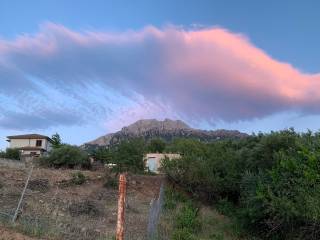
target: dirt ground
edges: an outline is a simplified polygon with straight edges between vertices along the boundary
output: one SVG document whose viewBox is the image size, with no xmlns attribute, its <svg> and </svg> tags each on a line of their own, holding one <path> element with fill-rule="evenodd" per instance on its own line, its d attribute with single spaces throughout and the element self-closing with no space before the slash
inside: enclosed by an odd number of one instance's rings
<svg viewBox="0 0 320 240">
<path fill-rule="evenodd" d="M 74 174 L 78 173 L 78 170 L 70 170 L 50 169 L 36 168 L 33 172 L 17 221 L 17 226 L 14 231 L 30 236 L 40 236 L 40 238 L 29 238 L 14 232 L 12 228 L 8 229 L 0 228 L 0 237 L 6 236 L 0 239 L 71 239 L 89 239 L 110 239 L 114 236 L 117 214 L 117 204 L 118 192 L 117 188 L 112 182 L 115 177 L 107 171 L 103 169 L 96 171 L 80 171 L 86 178 L 84 183 L 80 185 L 75 184 L 72 180 Z M 162 176 L 146 176 L 128 175 L 127 179 L 128 183 L 127 194 L 126 221 L 126 239 L 145 239 L 145 237 L 151 200 L 158 195 L 160 186 L 164 179 Z M 27 177 L 29 170 L 25 170 L 9 168 L 0 168 L 0 218 L 2 213 L 5 216 L 12 216 L 19 200 L 20 195 Z M 5 222 L 4 217 L 1 222 Z"/>
<path fill-rule="evenodd" d="M 0 226 L 0 240 L 37 240 L 39 239 L 32 238 L 19 233 L 13 231 L 9 229 L 2 226 Z"/>
</svg>

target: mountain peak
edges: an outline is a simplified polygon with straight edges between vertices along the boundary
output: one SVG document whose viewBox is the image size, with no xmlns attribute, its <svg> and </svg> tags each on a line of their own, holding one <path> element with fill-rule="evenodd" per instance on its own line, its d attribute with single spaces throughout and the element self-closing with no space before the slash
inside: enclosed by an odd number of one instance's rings
<svg viewBox="0 0 320 240">
<path fill-rule="evenodd" d="M 176 138 L 191 138 L 196 139 L 202 141 L 208 142 L 220 139 L 229 138 L 242 138 L 248 136 L 247 134 L 234 130 L 220 130 L 210 131 L 192 128 L 182 121 L 178 120 L 165 119 L 161 121 L 156 119 L 143 119 L 137 121 L 129 126 L 123 127 L 120 131 L 113 133 L 108 134 L 88 143 L 84 144 L 84 147 L 109 146 L 113 146 L 117 144 L 122 141 L 131 139 L 136 138 L 142 138 L 148 140 L 155 138 L 160 138 L 166 141 L 170 141 Z"/>
<path fill-rule="evenodd" d="M 178 120 L 164 119 L 163 121 L 155 119 L 141 119 L 130 125 L 122 128 L 122 131 L 133 133 L 139 133 L 149 131 L 153 129 L 164 130 L 191 129 L 187 124 L 180 120 Z"/>
</svg>

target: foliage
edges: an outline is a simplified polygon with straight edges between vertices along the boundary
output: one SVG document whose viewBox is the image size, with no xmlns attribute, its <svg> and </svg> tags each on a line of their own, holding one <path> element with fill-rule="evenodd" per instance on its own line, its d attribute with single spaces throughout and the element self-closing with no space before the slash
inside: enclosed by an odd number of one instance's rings
<svg viewBox="0 0 320 240">
<path fill-rule="evenodd" d="M 244 183 L 243 202 L 244 207 L 243 214 L 244 223 L 251 229 L 255 229 L 265 233 L 270 238 L 276 236 L 283 239 L 289 238 L 294 239 L 320 239 L 320 232 L 320 152 L 308 149 L 303 146 L 298 151 L 288 154 L 280 151 L 277 155 L 277 162 L 271 170 L 259 175 L 250 177 L 257 179 L 254 181 L 247 181 Z"/>
<path fill-rule="evenodd" d="M 192 233 L 194 233 L 200 230 L 201 224 L 198 218 L 197 219 L 198 213 L 198 208 L 196 208 L 192 202 L 188 201 L 182 206 L 180 211 L 176 218 L 176 227 L 179 229 L 190 229 L 188 230 Z"/>
<path fill-rule="evenodd" d="M 81 184 L 85 183 L 86 179 L 85 175 L 82 172 L 78 171 L 74 173 L 73 172 L 71 182 L 74 184 L 79 185 L 83 185 Z"/>
<path fill-rule="evenodd" d="M 111 162 L 117 165 L 112 169 L 118 172 L 123 172 L 128 171 L 136 173 L 143 172 L 144 170 L 144 165 L 143 156 L 145 152 L 145 145 L 143 140 L 141 139 L 133 139 L 133 140 L 121 142 L 116 148 L 111 150 Z"/>
<path fill-rule="evenodd" d="M 20 153 L 19 149 L 15 148 L 7 148 L 5 152 L 1 151 L 0 152 L 0 158 L 6 158 L 14 160 L 20 160 Z"/>
<path fill-rule="evenodd" d="M 166 147 L 166 143 L 161 139 L 152 139 L 149 143 L 147 147 L 147 149 L 149 152 L 156 153 L 163 153 Z"/>
<path fill-rule="evenodd" d="M 93 158 L 97 161 L 99 161 L 103 163 L 110 163 L 112 160 L 112 153 L 110 149 L 104 148 L 99 148 L 95 150 L 91 153 L 91 154 Z"/>
<path fill-rule="evenodd" d="M 165 160 L 162 167 L 171 179 L 200 200 L 210 203 L 218 203 L 218 209 L 230 215 L 234 215 L 246 230 L 266 239 L 320 239 L 320 133 L 309 132 L 302 134 L 298 134 L 292 128 L 284 131 L 253 135 L 247 138 L 238 140 L 223 140 L 205 144 L 195 140 L 186 140 L 182 139 L 174 141 L 167 149 L 172 149 L 181 153 L 183 158 L 174 160 Z M 181 231 L 177 236 L 183 235 L 185 231 Z M 172 207 L 172 202 L 167 205 Z"/>
<path fill-rule="evenodd" d="M 228 197 L 232 199 L 236 198 L 239 194 L 239 183 L 241 166 L 236 159 L 235 150 L 230 146 L 231 142 L 221 141 L 210 144 L 206 144 L 193 140 L 179 140 L 174 149 L 182 154 L 181 159 L 170 160 L 164 159 L 162 167 L 172 180 L 173 179 L 195 195 L 206 200 L 211 201 L 220 197 Z"/>
<path fill-rule="evenodd" d="M 58 148 L 62 146 L 63 145 L 62 142 L 60 135 L 58 133 L 54 133 L 56 134 L 52 135 L 51 139 L 52 141 L 52 147 L 54 148 Z"/>
<path fill-rule="evenodd" d="M 200 219 L 198 215 L 199 210 L 193 201 L 189 199 L 183 194 L 175 189 L 171 186 L 165 188 L 165 198 L 164 209 L 170 212 L 174 212 L 173 221 L 173 226 L 172 235 L 170 239 L 179 240 L 191 240 L 196 239 L 195 234 L 199 232 L 201 228 L 201 224 Z"/>
<path fill-rule="evenodd" d="M 79 166 L 85 168 L 89 168 L 90 166 L 90 162 L 87 153 L 83 151 L 79 148 L 75 146 L 68 145 L 64 145 L 60 147 L 53 149 L 49 156 L 41 158 L 41 162 L 42 164 L 55 167 L 64 167 L 75 168 L 73 167 Z"/>
</svg>

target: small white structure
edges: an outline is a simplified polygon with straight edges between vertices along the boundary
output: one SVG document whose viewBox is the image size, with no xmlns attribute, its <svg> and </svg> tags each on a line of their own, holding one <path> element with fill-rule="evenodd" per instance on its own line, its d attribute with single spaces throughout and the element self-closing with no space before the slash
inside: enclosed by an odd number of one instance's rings
<svg viewBox="0 0 320 240">
<path fill-rule="evenodd" d="M 146 154 L 144 159 L 146 167 L 150 170 L 149 171 L 156 173 L 159 173 L 159 169 L 161 166 L 161 161 L 166 158 L 170 159 L 176 159 L 181 157 L 180 154 L 164 153 L 149 153 L 147 154 Z"/>
<path fill-rule="evenodd" d="M 52 140 L 47 136 L 36 134 L 27 134 L 25 135 L 21 135 L 9 136 L 8 135 L 7 140 L 9 143 L 9 148 L 14 148 L 19 149 L 22 156 L 35 156 L 35 157 L 44 155 L 52 149 Z"/>
</svg>

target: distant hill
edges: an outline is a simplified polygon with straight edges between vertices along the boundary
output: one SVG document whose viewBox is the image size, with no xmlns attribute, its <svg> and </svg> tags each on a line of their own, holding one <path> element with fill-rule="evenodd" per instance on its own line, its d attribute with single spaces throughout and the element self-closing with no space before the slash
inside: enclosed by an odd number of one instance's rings
<svg viewBox="0 0 320 240">
<path fill-rule="evenodd" d="M 236 130 L 222 130 L 224 129 L 216 130 L 203 130 L 191 128 L 187 124 L 180 120 L 175 120 L 165 119 L 164 121 L 160 121 L 155 119 L 144 119 L 136 122 L 126 127 L 123 127 L 120 131 L 102 136 L 81 146 L 86 149 L 93 149 L 99 147 L 109 147 L 115 145 L 124 140 L 129 140 L 135 138 L 142 138 L 148 140 L 155 138 L 160 138 L 166 141 L 170 141 L 176 138 L 186 138 L 199 139 L 197 140 L 208 142 L 220 139 L 233 138 L 231 139 L 239 138 L 243 138 L 249 136 L 245 133 L 243 133 Z"/>
</svg>

